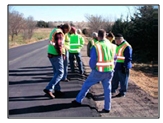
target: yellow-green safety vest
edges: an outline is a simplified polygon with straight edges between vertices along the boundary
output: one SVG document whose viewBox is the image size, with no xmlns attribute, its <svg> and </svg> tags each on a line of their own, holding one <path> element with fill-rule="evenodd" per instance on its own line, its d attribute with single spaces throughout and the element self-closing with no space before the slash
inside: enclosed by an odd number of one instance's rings
<svg viewBox="0 0 163 123">
<path fill-rule="evenodd" d="M 125 59 L 124 55 L 124 51 L 127 46 L 131 47 L 131 45 L 126 41 L 124 41 L 121 45 L 117 46 L 116 50 L 116 54 L 117 58 L 116 62 L 123 63 L 124 63 Z"/>
<path fill-rule="evenodd" d="M 102 40 L 102 41 L 97 42 L 95 45 L 94 44 L 96 50 L 97 56 L 96 70 L 100 72 L 106 72 L 113 71 L 114 69 L 114 60 L 116 49 L 116 45 L 115 45 L 110 42 Z"/>
<path fill-rule="evenodd" d="M 61 29 L 55 28 L 54 28 L 51 32 L 49 36 L 49 40 L 50 40 L 48 45 L 47 52 L 54 55 L 58 55 L 58 53 L 54 45 L 55 45 L 55 40 L 54 42 L 53 36 L 57 33 L 61 32 L 63 35 L 64 37 L 64 35 Z M 62 50 L 62 54 L 65 54 L 65 49 L 63 46 Z"/>
<path fill-rule="evenodd" d="M 70 47 L 69 52 L 72 53 L 79 53 L 84 44 L 84 38 L 81 36 L 77 34 L 71 34 L 70 39 Z"/>
</svg>

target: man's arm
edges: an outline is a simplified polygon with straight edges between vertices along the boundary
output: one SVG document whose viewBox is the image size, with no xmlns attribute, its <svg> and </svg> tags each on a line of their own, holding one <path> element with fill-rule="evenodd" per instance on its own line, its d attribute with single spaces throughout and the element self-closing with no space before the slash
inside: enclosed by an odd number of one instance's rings
<svg viewBox="0 0 163 123">
<path fill-rule="evenodd" d="M 132 66 L 132 62 L 131 64 L 132 58 L 132 48 L 129 46 L 128 45 L 124 51 L 124 55 L 125 57 L 124 66 L 125 68 L 130 69 Z"/>
<path fill-rule="evenodd" d="M 89 65 L 91 69 L 96 69 L 97 57 L 96 50 L 94 46 L 91 48 L 90 54 L 90 58 Z"/>
<path fill-rule="evenodd" d="M 80 41 L 81 47 L 83 47 L 85 42 L 83 37 L 81 35 L 80 37 Z"/>
<path fill-rule="evenodd" d="M 90 40 L 87 45 L 87 56 L 90 57 L 90 52 L 91 48 L 90 50 L 91 44 Z"/>
</svg>

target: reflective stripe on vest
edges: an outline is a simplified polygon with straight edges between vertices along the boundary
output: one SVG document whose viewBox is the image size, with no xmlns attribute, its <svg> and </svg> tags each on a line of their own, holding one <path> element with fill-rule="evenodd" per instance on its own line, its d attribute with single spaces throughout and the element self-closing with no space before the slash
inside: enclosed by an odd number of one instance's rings
<svg viewBox="0 0 163 123">
<path fill-rule="evenodd" d="M 55 43 L 51 41 L 50 41 L 50 45 L 51 43 L 54 47 Z"/>
<path fill-rule="evenodd" d="M 51 41 L 50 40 L 48 47 L 48 53 L 50 53 L 54 55 L 58 55 L 58 53 L 55 47 L 55 43 Z M 65 54 L 65 48 L 63 46 L 62 50 L 62 54 Z"/>
<path fill-rule="evenodd" d="M 80 48 L 81 44 L 80 43 L 80 39 L 79 35 L 73 35 L 72 34 L 73 38 L 70 37 L 70 47 L 69 51 L 72 52 L 76 53 L 74 52 L 80 52 Z M 75 40 L 73 39 L 76 38 Z"/>
<path fill-rule="evenodd" d="M 116 51 L 117 57 L 117 62 L 124 63 L 125 58 L 124 55 L 124 51 L 127 46 L 130 46 L 131 48 L 130 44 L 129 44 L 125 41 L 122 45 L 118 46 L 117 47 Z"/>
<path fill-rule="evenodd" d="M 112 57 L 112 60 L 109 60 L 105 61 L 107 60 L 103 57 L 108 57 L 107 55 L 109 54 L 104 54 L 102 50 L 102 46 L 98 43 L 99 44 L 95 44 L 96 49 L 98 58 L 97 57 L 96 69 L 101 72 L 105 72 L 112 71 L 114 66 L 114 60 Z M 110 57 L 112 56 L 108 56 Z M 105 55 L 107 56 L 104 56 Z"/>
</svg>

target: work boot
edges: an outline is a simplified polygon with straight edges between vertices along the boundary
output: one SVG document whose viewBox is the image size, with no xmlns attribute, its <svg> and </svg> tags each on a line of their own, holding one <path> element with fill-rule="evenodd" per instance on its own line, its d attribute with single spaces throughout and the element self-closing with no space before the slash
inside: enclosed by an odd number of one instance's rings
<svg viewBox="0 0 163 123">
<path fill-rule="evenodd" d="M 42 90 L 52 99 L 56 98 L 55 97 L 52 92 L 46 89 Z"/>
</svg>

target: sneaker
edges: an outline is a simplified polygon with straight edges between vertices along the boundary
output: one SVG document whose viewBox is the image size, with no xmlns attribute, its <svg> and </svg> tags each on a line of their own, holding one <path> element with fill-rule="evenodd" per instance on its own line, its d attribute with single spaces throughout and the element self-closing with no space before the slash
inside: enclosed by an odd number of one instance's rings
<svg viewBox="0 0 163 123">
<path fill-rule="evenodd" d="M 42 90 L 52 99 L 56 98 L 55 97 L 52 92 L 46 89 Z"/>
<path fill-rule="evenodd" d="M 111 110 L 101 109 L 103 110 L 99 112 L 101 113 L 109 113 L 110 111 Z"/>
<path fill-rule="evenodd" d="M 125 95 L 120 93 L 116 95 L 114 96 L 116 97 L 125 97 Z"/>
<path fill-rule="evenodd" d="M 75 100 L 71 102 L 73 106 L 81 106 L 81 103 L 80 103 Z"/>
</svg>

